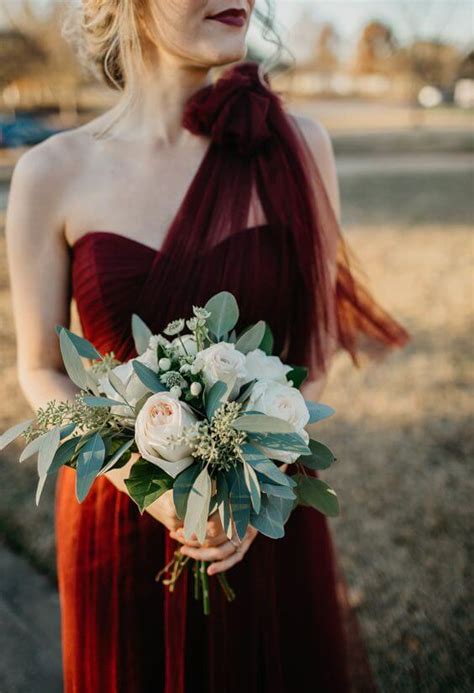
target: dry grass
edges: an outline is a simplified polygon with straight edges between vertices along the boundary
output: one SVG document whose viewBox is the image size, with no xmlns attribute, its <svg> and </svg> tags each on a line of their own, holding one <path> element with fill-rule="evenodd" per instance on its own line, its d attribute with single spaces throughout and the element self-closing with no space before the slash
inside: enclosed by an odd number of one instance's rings
<svg viewBox="0 0 474 693">
<path fill-rule="evenodd" d="M 369 364 L 357 372 L 344 353 L 337 356 L 322 400 L 336 408 L 336 415 L 320 426 L 320 437 L 336 451 L 339 461 L 327 476 L 340 494 L 343 514 L 333 524 L 339 554 L 351 588 L 352 599 L 358 611 L 376 676 L 382 691 L 470 691 L 474 682 L 470 636 L 472 627 L 467 572 L 473 561 L 469 516 L 473 493 L 467 459 L 473 451 L 470 388 L 473 380 L 472 353 L 473 246 L 470 228 L 451 224 L 435 226 L 396 226 L 354 227 L 347 230 L 348 239 L 369 275 L 371 286 L 384 305 L 392 311 L 411 332 L 413 340 L 405 350 L 391 353 L 383 362 Z M 49 485 L 38 509 L 34 505 L 34 464 L 17 465 L 14 450 L 3 456 L 0 503 L 0 523 L 8 541 L 29 556 L 34 563 L 54 576 L 53 484 Z M 15 348 L 5 262 L 0 263 L 1 386 L 1 428 L 29 415 L 23 398 L 18 391 L 14 366 Z M 4 239 L 0 237 L 0 258 L 5 258 Z"/>
</svg>

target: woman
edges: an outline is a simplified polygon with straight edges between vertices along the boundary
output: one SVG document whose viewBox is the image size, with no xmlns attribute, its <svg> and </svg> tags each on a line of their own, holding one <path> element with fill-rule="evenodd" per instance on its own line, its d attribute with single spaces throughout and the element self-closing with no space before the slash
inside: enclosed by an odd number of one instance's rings
<svg viewBox="0 0 474 693">
<path fill-rule="evenodd" d="M 221 289 L 231 290 L 239 301 L 243 325 L 264 317 L 274 331 L 276 351 L 289 363 L 305 363 L 311 373 L 307 395 L 319 399 L 332 355 L 338 347 L 348 350 L 356 364 L 360 337 L 381 349 L 405 344 L 408 334 L 372 298 L 350 270 L 346 246 L 338 229 L 339 195 L 329 136 L 319 124 L 287 113 L 255 63 L 238 63 L 246 54 L 246 35 L 254 0 L 236 0 L 234 5 L 217 0 L 83 0 L 83 26 L 91 57 L 99 64 L 108 83 L 123 91 L 116 107 L 86 125 L 52 137 L 23 155 L 14 170 L 7 216 L 7 242 L 18 344 L 18 374 L 23 391 L 34 408 L 52 399 L 72 398 L 76 391 L 62 369 L 54 325 L 69 323 L 71 295 L 75 298 L 83 333 L 103 352 L 113 350 L 120 360 L 135 356 L 129 317 L 136 311 L 155 333 Z M 227 540 L 217 517 L 210 518 L 205 544 L 184 540 L 170 494 L 163 495 L 140 516 L 124 485 L 131 464 L 98 478 L 84 503 L 76 503 L 73 470 L 62 467 L 57 484 L 56 529 L 65 693 L 231 691 L 351 690 L 346 645 L 331 542 L 324 517 L 310 508 L 297 507 L 288 522 L 284 539 L 275 542 L 250 529 L 241 545 Z M 188 594 L 184 578 L 172 596 L 153 580 L 156 573 L 180 543 L 184 554 L 212 561 L 210 575 L 229 568 L 238 601 L 227 605 L 211 580 L 213 613 L 206 618 Z M 210 68 L 233 64 L 219 80 L 211 81 Z"/>
</svg>

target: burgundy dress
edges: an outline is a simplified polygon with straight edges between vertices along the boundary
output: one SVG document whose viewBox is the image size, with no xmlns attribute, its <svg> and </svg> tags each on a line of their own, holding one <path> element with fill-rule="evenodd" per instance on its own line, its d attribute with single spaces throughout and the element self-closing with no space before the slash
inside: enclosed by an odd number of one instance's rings
<svg viewBox="0 0 474 693">
<path fill-rule="evenodd" d="M 82 505 L 75 498 L 75 471 L 63 467 L 58 476 L 56 515 L 57 562 L 61 609 L 65 693 L 193 693 L 250 693 L 304 691 L 350 691 L 346 638 L 338 596 L 333 550 L 325 517 L 311 508 L 298 507 L 287 522 L 285 538 L 276 541 L 258 534 L 243 561 L 229 571 L 229 580 L 238 594 L 235 603 L 227 604 L 215 579 L 211 579 L 212 614 L 204 617 L 200 602 L 195 602 L 184 578 L 173 595 L 153 578 L 176 548 L 165 528 L 146 513 L 141 516 L 135 504 L 104 477 L 98 477 Z M 172 319 L 191 315 L 193 305 L 204 305 L 209 297 L 223 289 L 233 292 L 240 306 L 240 327 L 264 318 L 275 333 L 275 350 L 292 363 L 301 363 L 308 351 L 310 300 L 306 295 L 306 281 L 294 225 L 276 211 L 271 189 L 266 199 L 261 145 L 271 140 L 262 129 L 266 112 L 258 98 L 247 102 L 239 121 L 248 123 L 243 142 L 248 149 L 233 146 L 222 136 L 234 133 L 231 104 L 240 106 L 249 93 L 238 80 L 242 76 L 258 79 L 252 65 L 231 72 L 230 90 L 221 89 L 219 105 L 202 109 L 201 91 L 192 102 L 202 110 L 188 112 L 187 127 L 210 135 L 210 145 L 159 251 L 109 230 L 90 230 L 71 247 L 72 287 L 84 335 L 103 353 L 113 350 L 121 361 L 136 355 L 131 334 L 131 314 L 138 313 L 156 334 Z M 249 181 L 259 186 L 267 223 L 245 228 Z M 356 304 L 340 271 L 337 296 L 339 320 L 352 304 L 352 318 L 362 315 L 361 300 Z M 403 342 L 403 329 L 386 318 L 385 335 L 390 333 L 392 344 Z M 204 129 L 202 115 L 221 113 L 219 128 Z M 262 175 L 244 176 L 253 166 L 259 167 Z M 384 328 L 374 311 L 372 325 Z M 258 157 L 248 150 L 249 141 L 255 145 Z M 242 190 L 237 204 L 228 203 Z M 220 210 L 218 225 L 214 211 Z"/>
</svg>

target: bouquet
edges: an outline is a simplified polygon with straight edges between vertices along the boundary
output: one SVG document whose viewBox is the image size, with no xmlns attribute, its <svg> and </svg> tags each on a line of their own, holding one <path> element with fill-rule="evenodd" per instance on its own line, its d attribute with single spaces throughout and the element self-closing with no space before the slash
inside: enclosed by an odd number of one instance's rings
<svg viewBox="0 0 474 693">
<path fill-rule="evenodd" d="M 227 537 L 243 539 L 249 524 L 267 537 L 282 538 L 287 519 L 298 504 L 310 506 L 331 517 L 339 513 L 337 494 L 312 472 L 328 468 L 336 459 L 328 447 L 313 438 L 306 427 L 335 413 L 330 406 L 305 400 L 299 389 L 308 374 L 304 367 L 286 365 L 272 353 L 273 339 L 269 326 L 262 320 L 236 334 L 239 312 L 235 297 L 226 291 L 214 295 L 204 307 L 193 306 L 193 317 L 171 321 L 161 334 L 154 335 L 138 315 L 132 314 L 132 333 L 138 356 L 122 363 L 111 352 L 101 355 L 90 342 L 60 325 L 56 326 L 66 373 L 79 389 L 73 400 L 49 402 L 33 418 L 9 428 L 0 438 L 0 450 L 22 434 L 26 443 L 18 461 L 37 455 L 38 482 L 35 501 L 38 505 L 45 481 L 64 464 L 76 470 L 75 488 L 78 501 L 83 501 L 97 477 L 126 464 L 134 453 L 139 453 L 125 482 L 129 493 L 141 513 L 165 492 L 171 489 L 177 515 L 182 519 L 185 540 L 194 536 L 203 544 L 209 515 L 218 512 Z M 209 613 L 209 588 L 205 562 L 193 561 L 194 595 L 203 601 L 204 613 Z M 157 576 L 171 591 L 190 559 L 176 550 L 173 560 Z M 229 601 L 235 597 L 224 572 L 216 575 Z M 281 465 L 294 465 L 295 474 L 283 473 Z M 90 360 L 88 369 L 82 359 Z"/>
</svg>

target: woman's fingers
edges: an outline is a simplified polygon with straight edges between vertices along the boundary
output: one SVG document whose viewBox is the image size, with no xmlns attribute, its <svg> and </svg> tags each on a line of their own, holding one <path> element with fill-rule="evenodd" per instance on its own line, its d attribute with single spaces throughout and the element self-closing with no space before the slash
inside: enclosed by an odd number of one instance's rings
<svg viewBox="0 0 474 693">
<path fill-rule="evenodd" d="M 217 547 L 207 547 L 194 548 L 187 545 L 183 546 L 180 551 L 183 555 L 188 556 L 196 560 L 209 561 L 220 561 L 228 557 L 235 552 L 235 547 L 228 541 Z"/>
<path fill-rule="evenodd" d="M 210 576 L 229 569 L 242 560 L 254 539 L 257 534 L 257 530 L 250 526 L 247 531 L 246 535 L 238 549 L 233 548 L 233 553 L 228 557 L 220 560 L 216 560 L 208 567 L 207 571 Z"/>
</svg>

